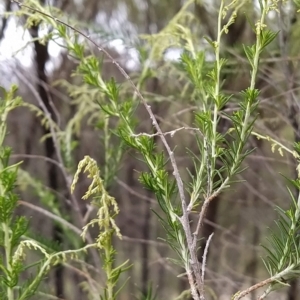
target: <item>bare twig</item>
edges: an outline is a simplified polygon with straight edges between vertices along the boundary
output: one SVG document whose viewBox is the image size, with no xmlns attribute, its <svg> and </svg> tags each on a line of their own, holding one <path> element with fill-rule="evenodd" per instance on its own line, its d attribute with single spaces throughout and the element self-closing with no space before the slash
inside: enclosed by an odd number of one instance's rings
<svg viewBox="0 0 300 300">
<path fill-rule="evenodd" d="M 248 288 L 242 292 L 236 294 L 233 298 L 233 300 L 237 300 L 241 299 L 255 290 L 256 290 L 273 282 L 275 278 L 271 277 L 252 286 Z"/>
<path fill-rule="evenodd" d="M 70 223 L 64 219 L 54 214 L 43 208 L 28 202 L 19 199 L 18 204 L 29 208 L 40 213 L 45 216 L 60 223 L 62 225 L 71 230 L 80 236 L 83 230 L 79 228 Z M 164 243 L 153 240 L 148 240 L 136 238 L 134 238 L 127 236 L 122 235 L 122 239 L 125 241 L 131 242 L 151 245 L 157 247 L 157 246 L 166 247 L 166 244 Z"/>
<path fill-rule="evenodd" d="M 214 234 L 213 232 L 209 237 L 206 243 L 206 244 L 203 255 L 202 265 L 202 269 L 201 278 L 203 283 L 204 283 L 205 271 L 206 264 L 207 260 L 208 251 L 210 243 Z"/>
<path fill-rule="evenodd" d="M 63 169 L 63 166 L 57 161 L 51 158 L 44 156 L 40 155 L 24 154 L 12 154 L 11 157 L 14 158 L 26 158 L 37 159 L 41 159 L 47 162 L 51 163 L 55 165 L 61 170 Z"/>
<path fill-rule="evenodd" d="M 183 130 L 183 129 L 188 130 L 200 132 L 202 134 L 199 128 L 185 127 L 182 127 L 175 129 L 171 131 L 165 132 L 162 134 L 166 136 L 169 135 L 172 137 L 174 136 L 176 132 Z M 143 136 L 152 137 L 159 136 L 159 134 L 158 133 L 152 134 L 144 133 L 140 133 L 138 134 L 132 134 L 133 137 L 138 137 Z"/>
<path fill-rule="evenodd" d="M 116 177 L 115 179 L 117 183 L 121 186 L 131 194 L 136 196 L 140 199 L 142 199 L 151 203 L 156 204 L 157 202 L 153 199 L 142 194 L 137 192 L 124 182 Z"/>
<path fill-rule="evenodd" d="M 134 238 L 127 236 L 122 235 L 122 239 L 125 241 L 143 244 L 146 244 L 150 246 L 159 247 L 157 246 L 163 247 L 167 247 L 167 245 L 165 243 L 156 241 L 154 240 L 147 240 L 138 238 Z"/>
<path fill-rule="evenodd" d="M 47 210 L 40 207 L 31 203 L 25 201 L 19 200 L 18 203 L 20 205 L 25 206 L 42 214 L 48 217 L 53 220 L 57 221 L 62 225 L 66 227 L 74 232 L 79 235 L 81 235 L 82 231 L 82 230 L 72 224 L 68 222 L 64 219 L 52 213 Z"/>
<path fill-rule="evenodd" d="M 90 285 L 93 289 L 96 294 L 97 292 L 97 288 L 96 288 L 99 284 L 99 279 L 97 278 L 98 280 L 92 278 L 88 272 L 85 272 L 74 266 L 68 263 L 63 263 L 64 266 L 70 270 L 71 270 L 78 275 L 87 279 L 90 284 Z M 78 261 L 78 263 L 82 264 L 82 261 Z M 98 270 L 93 270 L 96 271 Z"/>
<path fill-rule="evenodd" d="M 57 134 L 52 122 L 52 118 L 50 113 L 46 106 L 40 97 L 40 96 L 31 82 L 20 72 L 19 71 L 16 75 L 29 89 L 33 94 L 44 113 L 49 122 L 49 126 L 56 152 L 56 155 L 58 159 L 58 162 L 64 178 L 67 184 L 68 188 L 71 186 L 72 180 L 71 176 L 67 173 L 66 169 L 63 167 L 64 165 L 60 147 L 58 140 Z M 74 195 L 72 200 L 75 207 L 76 213 L 80 212 L 80 209 L 76 199 L 75 200 Z"/>
<path fill-rule="evenodd" d="M 210 197 L 206 198 L 203 204 L 200 212 L 199 217 L 197 224 L 196 229 L 193 234 L 193 247 L 196 247 L 197 242 L 198 238 L 198 233 L 199 235 L 200 230 L 202 227 L 205 219 L 206 213 L 210 204 L 210 202 L 219 194 L 213 193 Z"/>
<path fill-rule="evenodd" d="M 239 292 L 231 298 L 234 300 L 238 300 L 241 299 L 250 293 L 260 288 L 275 282 L 278 282 L 282 280 L 281 278 L 290 273 L 294 266 L 290 266 L 273 276 L 254 285 L 241 292 Z M 264 294 L 257 299 L 260 300 L 264 299 L 271 289 L 270 285 L 269 288 L 263 293 Z"/>
</svg>

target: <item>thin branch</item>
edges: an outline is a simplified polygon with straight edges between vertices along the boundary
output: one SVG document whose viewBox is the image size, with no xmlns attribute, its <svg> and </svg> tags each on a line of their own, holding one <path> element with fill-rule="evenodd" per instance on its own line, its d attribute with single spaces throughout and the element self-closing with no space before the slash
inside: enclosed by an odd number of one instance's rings
<svg viewBox="0 0 300 300">
<path fill-rule="evenodd" d="M 214 234 L 213 232 L 209 237 L 206 243 L 206 244 L 203 255 L 202 265 L 202 269 L 201 278 L 203 283 L 204 283 L 205 271 L 206 264 L 207 260 L 208 251 L 210 244 L 211 241 Z M 203 296 L 204 298 L 204 295 Z"/>
<path fill-rule="evenodd" d="M 138 197 L 140 199 L 142 199 L 151 203 L 156 204 L 157 204 L 157 202 L 151 198 L 146 196 L 142 194 L 137 192 L 124 182 L 119 179 L 116 176 L 115 178 L 116 182 L 131 194 Z"/>
<path fill-rule="evenodd" d="M 47 210 L 40 207 L 31 203 L 25 201 L 19 200 L 18 203 L 19 204 L 23 206 L 29 207 L 31 209 L 37 211 L 53 220 L 57 221 L 61 224 L 74 232 L 79 235 L 81 235 L 82 231 L 82 230 L 72 224 L 68 222 L 64 219 L 63 218 L 52 213 Z"/>
<path fill-rule="evenodd" d="M 193 247 L 196 247 L 197 242 L 198 238 L 198 235 L 203 225 L 208 207 L 212 199 L 213 201 L 214 197 L 209 197 L 204 201 L 200 212 L 199 217 L 197 224 L 196 229 L 193 234 L 194 238 L 193 239 Z"/>
<path fill-rule="evenodd" d="M 61 217 L 54 214 L 43 208 L 28 202 L 19 199 L 18 204 L 29 208 L 40 213 L 49 218 L 58 222 L 80 236 L 81 236 L 82 230 L 79 228 L 70 223 Z M 134 238 L 127 236 L 122 235 L 122 239 L 125 241 L 138 243 L 151 245 L 157 247 L 157 246 L 166 247 L 166 244 L 164 243 L 152 240 L 147 240 L 136 238 Z"/>
<path fill-rule="evenodd" d="M 93 290 L 94 293 L 98 293 L 99 289 L 98 291 L 97 287 L 99 284 L 99 278 L 98 281 L 92 278 L 88 272 L 85 272 L 76 267 L 72 265 L 67 263 L 63 263 L 64 266 L 78 275 L 84 277 L 88 281 L 90 286 Z M 82 264 L 81 260 L 80 262 L 79 260 L 78 262 Z"/>
<path fill-rule="evenodd" d="M 237 300 L 241 299 L 250 293 L 262 287 L 275 282 L 281 281 L 281 278 L 285 276 L 290 273 L 293 270 L 294 266 L 290 266 L 273 276 L 254 285 L 241 292 L 239 292 L 232 297 L 233 300 Z M 269 293 L 271 288 L 269 287 L 263 295 L 258 298 L 258 300 L 261 300 L 265 298 L 268 293 Z"/>
<path fill-rule="evenodd" d="M 171 131 L 165 132 L 162 134 L 166 136 L 169 135 L 172 137 L 179 131 L 184 130 L 182 129 L 188 130 L 200 132 L 202 134 L 200 130 L 198 129 L 200 128 L 185 127 L 182 127 L 175 129 Z M 138 134 L 132 134 L 133 137 L 138 137 L 143 136 L 152 137 L 159 136 L 159 134 L 158 133 L 152 134 L 144 133 L 140 133 Z"/>
<path fill-rule="evenodd" d="M 271 277 L 252 286 L 248 288 L 242 292 L 236 294 L 233 298 L 233 300 L 237 300 L 241 299 L 255 290 L 256 290 L 273 282 L 275 278 Z"/>
<path fill-rule="evenodd" d="M 57 161 L 48 157 L 40 155 L 26 154 L 13 154 L 9 157 L 16 158 L 26 158 L 37 159 L 41 159 L 47 162 L 51 163 L 55 165 L 60 169 L 62 170 L 63 168 L 63 166 Z"/>
<path fill-rule="evenodd" d="M 147 240 L 138 238 L 134 238 L 127 236 L 122 235 L 122 240 L 130 242 L 138 243 L 143 244 L 147 244 L 147 245 L 156 247 L 158 246 L 163 247 L 167 247 L 167 245 L 165 243 L 156 241 L 154 240 Z"/>
</svg>

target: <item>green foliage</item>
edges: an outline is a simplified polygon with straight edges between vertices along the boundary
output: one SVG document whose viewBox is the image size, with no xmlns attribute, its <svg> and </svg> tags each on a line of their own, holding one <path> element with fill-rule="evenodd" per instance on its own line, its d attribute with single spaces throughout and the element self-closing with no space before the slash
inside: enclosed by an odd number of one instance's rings
<svg viewBox="0 0 300 300">
<path fill-rule="evenodd" d="M 27 231 L 28 225 L 28 220 L 24 217 L 15 217 L 14 213 L 18 200 L 18 196 L 15 191 L 17 172 L 19 164 L 10 165 L 9 162 L 11 152 L 11 148 L 4 146 L 4 140 L 7 132 L 6 125 L 8 113 L 21 104 L 21 98 L 13 96 L 17 89 L 15 85 L 8 91 L 2 90 L 4 96 L 0 100 L 0 113 L 1 117 L 0 124 L 0 225 L 0 247 L 1 251 L 0 262 L 0 293 L 1 299 L 14 300 L 14 293 L 13 289 L 18 283 L 20 274 L 23 270 L 23 266 L 18 260 L 14 259 L 15 249 L 20 243 L 21 236 Z"/>
<path fill-rule="evenodd" d="M 97 291 L 92 295 L 104 300 L 116 299 L 126 282 L 119 287 L 120 275 L 130 268 L 127 261 L 115 267 L 117 253 L 113 243 L 113 236 L 123 238 L 115 220 L 119 212 L 117 202 L 107 191 L 119 167 L 125 146 L 134 150 L 147 166 L 148 171 L 140 173 L 139 179 L 142 185 L 155 194 L 160 210 L 155 212 L 166 233 L 165 240 L 177 256 L 172 261 L 184 268 L 188 278 L 193 299 L 204 300 L 205 253 L 202 262 L 198 262 L 199 236 L 209 204 L 236 180 L 236 175 L 243 171 L 242 163 L 252 150 L 244 150 L 256 121 L 259 99 L 259 90 L 255 87 L 261 54 L 278 35 L 268 29 L 265 20 L 268 12 L 277 10 L 278 1 L 260 0 L 261 16 L 252 28 L 257 38 L 254 45 L 242 45 L 250 67 L 250 85 L 238 95 L 238 109 L 226 114 L 223 109 L 232 101 L 232 96 L 223 91 L 222 73 L 227 63 L 221 52 L 223 35 L 227 33 L 246 1 L 220 1 L 216 40 L 206 39 L 214 56 L 214 62 L 208 62 L 207 51 L 199 50 L 192 30 L 188 27 L 194 19 L 188 8 L 193 1 L 188 1 L 166 27 L 157 34 L 143 37 L 151 46 L 148 56 L 141 52 L 143 67 L 136 84 L 119 65 L 109 56 L 133 88 L 132 94 L 114 78 L 106 79 L 101 73 L 102 65 L 97 56 L 88 52 L 80 37 L 86 37 L 99 50 L 108 54 L 88 37 L 75 28 L 49 15 L 48 11 L 36 1 L 31 0 L 22 5 L 21 13 L 28 17 L 26 23 L 28 27 L 41 23 L 50 25 L 55 29 L 40 42 L 62 38 L 67 52 L 79 61 L 74 75 L 85 83 L 80 86 L 63 81 L 57 83 L 66 88 L 72 98 L 71 105 L 76 106 L 76 111 L 63 130 L 48 117 L 46 112 L 31 105 L 25 104 L 40 117 L 43 125 L 51 129 L 51 134 L 58 144 L 63 157 L 61 168 L 71 173 L 74 168 L 73 151 L 78 145 L 76 139 L 80 134 L 80 128 L 84 119 L 102 134 L 102 144 L 105 157 L 102 180 L 97 162 L 87 155 L 79 162 L 71 187 L 72 193 L 82 171 L 92 181 L 82 199 L 92 198 L 92 204 L 97 210 L 97 216 L 84 225 L 82 235 L 85 241 L 91 227 L 98 225 L 98 234 L 95 242 L 78 249 L 61 251 L 47 247 L 41 242 L 30 239 L 23 240 L 28 224 L 24 217 L 13 217 L 18 198 L 14 191 L 18 165 L 9 165 L 10 150 L 3 145 L 6 132 L 6 114 L 20 103 L 13 96 L 14 88 L 5 95 L 0 107 L 1 118 L 0 131 L 0 214 L 1 227 L 0 245 L 4 250 L 4 256 L 0 261 L 1 278 L 0 285 L 0 296 L 9 300 L 17 299 L 22 300 L 31 297 L 50 268 L 69 259 L 79 259 L 79 254 L 90 248 L 97 249 L 103 263 L 102 267 L 106 275 L 106 281 L 101 292 Z M 175 151 L 169 144 L 165 136 L 173 136 L 177 129 L 167 133 L 162 131 L 150 106 L 140 91 L 148 78 L 154 75 L 151 63 L 164 59 L 164 51 L 175 46 L 184 50 L 177 68 L 192 91 L 192 100 L 196 107 L 194 114 L 195 137 L 198 153 L 189 152 L 195 168 L 195 175 L 189 171 L 190 182 L 183 182 L 175 158 Z M 300 198 L 296 200 L 290 192 L 293 205 L 287 212 L 279 208 L 280 218 L 277 223 L 278 231 L 271 234 L 264 263 L 270 275 L 268 280 L 251 288 L 269 285 L 261 299 L 278 286 L 293 278 L 299 277 L 300 258 L 299 239 Z M 29 249 L 41 252 L 42 258 L 37 264 L 36 276 L 30 279 L 15 291 L 21 273 L 25 268 L 24 264 L 25 252 Z M 137 97 L 144 106 L 149 115 L 153 133 L 136 133 L 135 111 L 139 104 Z M 30 181 L 41 199 L 47 199 L 47 204 L 57 217 L 63 218 L 58 207 L 54 205 L 53 195 L 44 191 L 39 183 Z M 229 129 L 225 134 L 218 129 L 223 117 L 231 123 Z M 190 221 L 191 211 L 199 213 L 195 227 Z M 156 299 L 150 287 L 148 291 L 141 299 Z M 240 299 L 249 292 L 243 291 L 234 295 L 232 299 Z M 300 190 L 300 183 L 298 179 L 292 182 Z M 166 148 L 159 148 L 158 137 Z M 281 152 L 284 146 L 274 142 Z M 222 161 L 222 167 L 218 166 L 217 161 Z M 33 9 L 28 9 L 27 5 L 31 5 Z M 261 138 L 268 138 L 255 134 Z M 300 147 L 296 145 L 297 152 Z"/>
<path fill-rule="evenodd" d="M 268 245 L 264 245 L 267 254 L 263 261 L 272 279 L 263 296 L 267 295 L 272 291 L 286 285 L 291 280 L 299 277 L 300 271 L 300 237 L 299 233 L 300 225 L 300 182 L 299 178 L 295 180 L 290 180 L 291 185 L 296 188 L 298 196 L 297 200 L 290 189 L 288 189 L 292 202 L 291 208 L 285 211 L 279 207 L 277 207 L 279 214 L 279 218 L 275 223 L 277 228 L 271 232 L 271 234 L 268 240 Z"/>
<path fill-rule="evenodd" d="M 21 99 L 13 96 L 16 91 L 15 85 L 7 92 L 3 90 L 4 98 L 0 99 L 1 103 L 0 111 L 1 115 L 0 128 L 0 190 L 0 248 L 2 248 L 0 259 L 0 293 L 1 299 L 13 300 L 15 299 L 22 300 L 29 299 L 33 296 L 44 277 L 49 271 L 50 267 L 64 261 L 69 257 L 74 258 L 80 252 L 85 250 L 90 247 L 89 245 L 82 249 L 57 252 L 47 249 L 43 245 L 36 241 L 31 239 L 24 239 L 26 233 L 28 228 L 28 220 L 22 216 L 15 216 L 15 210 L 18 204 L 18 196 L 15 191 L 18 173 L 19 164 L 9 165 L 11 149 L 3 144 L 6 135 L 7 119 L 8 112 L 21 105 Z M 25 261 L 25 254 L 28 249 L 38 250 L 43 255 L 43 259 L 31 265 L 26 265 Z M 26 271 L 36 266 L 36 275 L 26 281 L 21 282 L 21 275 Z"/>
<path fill-rule="evenodd" d="M 295 199 L 292 192 L 289 190 L 290 195 L 293 202 L 292 206 L 289 210 L 285 211 L 278 207 L 280 217 L 278 221 L 276 221 L 277 230 L 273 232 L 268 240 L 270 245 L 263 247 L 267 250 L 267 255 L 264 261 L 265 264 L 270 276 L 278 278 L 271 285 L 271 290 L 277 283 L 285 285 L 286 281 L 295 278 L 299 277 L 300 258 L 299 237 L 300 219 L 299 200 Z M 300 186 L 300 182 L 299 179 L 292 181 L 293 185 L 299 190 Z"/>
<path fill-rule="evenodd" d="M 136 299 L 143 300 L 156 300 L 157 298 L 157 296 L 155 292 L 154 294 L 153 287 L 151 284 L 149 284 L 147 289 L 146 293 L 140 292 L 140 296 L 138 297 L 136 297 Z"/>
</svg>

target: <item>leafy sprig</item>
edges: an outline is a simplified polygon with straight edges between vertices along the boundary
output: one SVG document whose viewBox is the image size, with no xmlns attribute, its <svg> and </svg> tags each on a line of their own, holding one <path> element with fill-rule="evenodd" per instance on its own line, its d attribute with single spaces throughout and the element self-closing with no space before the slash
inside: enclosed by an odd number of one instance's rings
<svg viewBox="0 0 300 300">
<path fill-rule="evenodd" d="M 93 203 L 98 209 L 96 218 L 88 222 L 83 229 L 82 236 L 84 239 L 87 230 L 97 224 L 99 228 L 99 233 L 96 240 L 96 244 L 103 259 L 103 268 L 107 277 L 106 284 L 100 297 L 102 300 L 114 300 L 120 292 L 126 282 L 117 291 L 116 288 L 121 274 L 128 270 L 132 266 L 128 265 L 128 260 L 118 266 L 114 266 L 116 251 L 113 245 L 113 236 L 115 235 L 121 239 L 122 236 L 118 227 L 115 222 L 115 218 L 119 212 L 119 208 L 115 199 L 109 195 L 105 189 L 103 181 L 100 176 L 100 171 L 95 160 L 86 155 L 83 160 L 79 162 L 77 171 L 75 174 L 72 185 L 72 192 L 74 190 L 79 178 L 78 177 L 81 172 L 88 173 L 88 178 L 92 179 L 87 191 L 83 197 L 84 201 L 91 197 L 93 199 Z"/>
<path fill-rule="evenodd" d="M 195 122 L 201 134 L 197 139 L 201 158 L 191 153 L 197 171 L 190 184 L 190 199 L 186 202 L 185 185 L 181 177 L 174 154 L 150 106 L 140 91 L 143 82 L 148 76 L 150 59 L 137 86 L 120 65 L 111 57 L 109 53 L 80 31 L 42 11 L 41 7 L 33 8 L 34 13 L 31 22 L 35 22 L 36 15 L 40 14 L 58 30 L 59 36 L 65 39 L 68 51 L 81 60 L 76 73 L 81 74 L 86 84 L 99 90 L 107 101 L 98 104 L 106 118 L 104 128 L 108 137 L 109 119 L 118 117 L 118 125 L 113 130 L 121 139 L 123 143 L 139 152 L 150 171 L 141 173 L 140 180 L 143 185 L 154 192 L 164 215 L 158 215 L 167 233 L 167 241 L 178 255 L 180 263 L 186 270 L 190 285 L 192 298 L 204 300 L 204 276 L 200 277 L 205 264 L 201 265 L 197 258 L 198 242 L 198 234 L 201 229 L 207 209 L 211 201 L 234 182 L 234 176 L 243 170 L 241 164 L 250 151 L 245 151 L 245 146 L 253 129 L 260 96 L 255 84 L 259 67 L 259 62 L 262 51 L 275 39 L 276 34 L 267 29 L 265 20 L 268 12 L 277 9 L 278 1 L 260 0 L 261 18 L 253 28 L 256 35 L 256 44 L 243 47 L 251 68 L 251 77 L 249 87 L 241 92 L 239 109 L 231 115 L 225 115 L 222 109 L 232 98 L 222 91 L 221 73 L 227 61 L 221 57 L 221 39 L 230 29 L 243 2 L 234 0 L 225 5 L 225 1 L 221 0 L 217 26 L 217 37 L 215 41 L 207 39 L 215 54 L 214 65 L 205 63 L 205 52 L 198 52 L 194 45 L 191 32 L 175 22 L 168 27 L 185 41 L 185 51 L 181 58 L 181 64 L 196 91 L 193 96 L 198 108 L 195 114 Z M 265 264 L 270 274 L 270 278 L 234 295 L 233 299 L 240 299 L 257 288 L 270 285 L 260 299 L 264 298 L 274 287 L 277 282 L 283 284 L 285 280 L 298 276 L 299 256 L 298 248 L 299 204 L 291 195 L 294 205 L 289 211 L 281 211 L 281 217 L 277 224 L 280 234 L 272 234 Z M 115 201 L 106 192 L 96 162 L 86 157 L 78 167 L 74 183 L 78 180 L 77 174 L 83 170 L 88 172 L 92 182 L 85 197 L 92 196 L 96 204 L 99 200 L 98 217 L 87 224 L 84 230 L 97 223 L 100 231 L 96 244 L 105 259 L 104 267 L 107 275 L 107 284 L 102 299 L 114 299 L 118 292 L 113 290 L 120 273 L 124 270 L 124 265 L 114 270 L 112 264 L 115 253 L 111 242 L 112 234 L 119 234 L 114 218 L 118 211 Z M 113 80 L 107 81 L 103 79 L 100 73 L 101 66 L 95 56 L 86 56 L 85 48 L 77 42 L 79 35 L 85 36 L 99 51 L 103 51 L 130 83 L 135 93 L 129 101 L 121 101 L 120 86 Z M 166 151 L 158 152 L 154 136 L 135 133 L 135 124 L 133 117 L 135 110 L 135 101 L 138 96 L 148 113 L 156 135 L 160 137 Z M 157 45 L 150 58 L 154 59 L 157 54 L 162 54 L 162 48 L 158 41 L 170 32 L 163 31 L 159 34 L 150 38 Z M 196 228 L 193 234 L 189 218 L 189 213 L 202 203 Z M 226 116 L 231 122 L 232 128 L 225 134 L 218 132 L 218 125 L 222 116 Z M 75 32 L 74 40 L 69 38 L 69 30 Z M 190 16 L 185 12 L 180 12 L 177 17 Z M 223 163 L 223 167 L 217 168 L 217 159 Z M 105 143 L 106 151 L 110 145 L 107 138 Z M 299 189 L 299 181 L 293 182 Z M 171 164 L 172 172 L 167 169 Z M 228 21 L 223 24 L 226 16 Z"/>
</svg>

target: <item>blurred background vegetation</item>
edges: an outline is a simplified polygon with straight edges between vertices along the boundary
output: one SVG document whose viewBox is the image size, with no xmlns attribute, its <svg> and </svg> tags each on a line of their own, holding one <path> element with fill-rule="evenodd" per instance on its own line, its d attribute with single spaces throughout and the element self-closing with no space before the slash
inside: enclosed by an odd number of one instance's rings
<svg viewBox="0 0 300 300">
<path fill-rule="evenodd" d="M 151 283 L 159 299 L 174 299 L 189 287 L 185 276 L 177 277 L 182 271 L 167 259 L 173 255 L 165 243 L 156 238 L 164 236 L 164 232 L 152 210 L 159 210 L 152 194 L 140 186 L 138 172 L 146 169 L 144 165 L 136 159 L 134 151 L 126 150 L 118 162 L 113 159 L 118 147 L 118 140 L 111 139 L 116 146 L 107 150 L 105 146 L 105 128 L 101 113 L 93 108 L 94 101 L 104 97 L 84 85 L 81 78 L 73 75 L 78 62 L 65 51 L 60 42 L 43 39 L 52 29 L 36 23 L 28 30 L 24 26 L 26 20 L 15 16 L 18 7 L 9 0 L 0 0 L 0 85 L 7 87 L 13 83 L 19 84 L 19 93 L 25 102 L 40 107 L 43 102 L 64 134 L 62 139 L 68 139 L 68 132 L 72 134 L 72 143 L 64 144 L 73 148 L 69 169 L 74 172 L 78 161 L 88 154 L 97 160 L 104 173 L 109 193 L 117 199 L 121 212 L 116 220 L 125 239 L 115 242 L 120 262 L 129 258 L 133 266 L 126 274 L 130 279 L 120 296 L 121 300 L 139 298 L 141 293 L 145 293 Z M 47 0 L 39 2 L 43 5 L 50 5 L 54 14 L 57 7 L 62 13 L 62 19 L 81 28 L 97 42 L 106 48 L 137 84 L 151 105 L 163 129 L 168 130 L 183 126 L 193 126 L 192 112 L 196 108 L 192 98 L 192 91 L 177 64 L 181 50 L 180 30 L 188 30 L 197 49 L 202 50 L 209 48 L 204 36 L 215 39 L 219 0 L 189 1 L 189 6 L 185 0 Z M 285 209 L 290 205 L 284 177 L 279 174 L 295 178 L 295 161 L 285 153 L 282 157 L 278 151 L 272 151 L 270 143 L 252 137 L 248 146 L 257 148 L 244 162 L 249 168 L 238 176 L 243 182 L 237 184 L 213 202 L 210 207 L 202 234 L 205 240 L 212 232 L 216 232 L 209 251 L 206 280 L 211 299 L 229 299 L 229 295 L 266 277 L 266 272 L 260 257 L 264 253 L 259 244 L 265 243 L 268 230 L 277 216 L 274 208 L 278 205 Z M 27 105 L 11 113 L 7 143 L 12 146 L 14 159 L 23 161 L 19 178 L 20 207 L 17 211 L 30 217 L 30 235 L 57 241 L 64 250 L 80 243 L 80 239 L 47 216 L 45 211 L 49 211 L 66 219 L 81 228 L 78 213 L 87 218 L 94 213 L 86 202 L 81 201 L 78 212 L 72 204 L 68 189 L 60 170 L 51 160 L 56 160 L 55 145 L 49 135 L 49 128 L 42 125 L 41 117 Z M 290 146 L 296 141 L 300 142 L 299 113 L 299 20 L 292 0 L 286 6 L 280 7 L 279 14 L 268 15 L 268 23 L 271 29 L 279 32 L 276 40 L 265 53 L 261 62 L 257 87 L 261 90 L 259 116 L 255 130 Z M 244 1 L 236 20 L 223 40 L 222 56 L 229 60 L 222 75 L 224 80 L 223 89 L 234 97 L 249 84 L 249 65 L 243 53 L 242 44 L 251 45 L 255 39 L 250 23 L 258 19 L 259 11 L 257 1 Z M 59 266 L 48 276 L 42 289 L 52 292 L 62 299 L 87 299 L 84 292 L 84 275 L 76 271 L 76 266 Z M 179 145 L 176 156 L 183 174 L 183 178 L 188 179 L 186 170 L 194 171 L 194 167 L 187 153 L 186 147 L 197 153 L 194 134 L 179 131 L 172 139 L 172 145 Z M 102 76 L 107 79 L 113 77 L 122 84 L 122 96 L 126 99 L 132 91 L 114 65 L 100 54 L 96 54 L 102 62 Z M 277 294 L 272 294 L 273 299 L 300 300 L 299 282 L 295 282 Z M 150 132 L 151 125 L 143 108 L 137 106 L 136 117 L 139 132 Z M 79 200 L 89 183 L 82 178 L 76 196 Z M 206 57 L 208 63 L 214 59 L 209 49 Z M 226 130 L 228 126 L 225 118 L 219 130 Z M 230 111 L 238 103 L 234 102 L 224 109 Z M 64 149 L 67 154 L 64 161 L 68 161 L 68 149 Z M 91 45 L 90 52 L 97 53 Z M 257 299 L 254 293 L 249 299 Z"/>
</svg>

